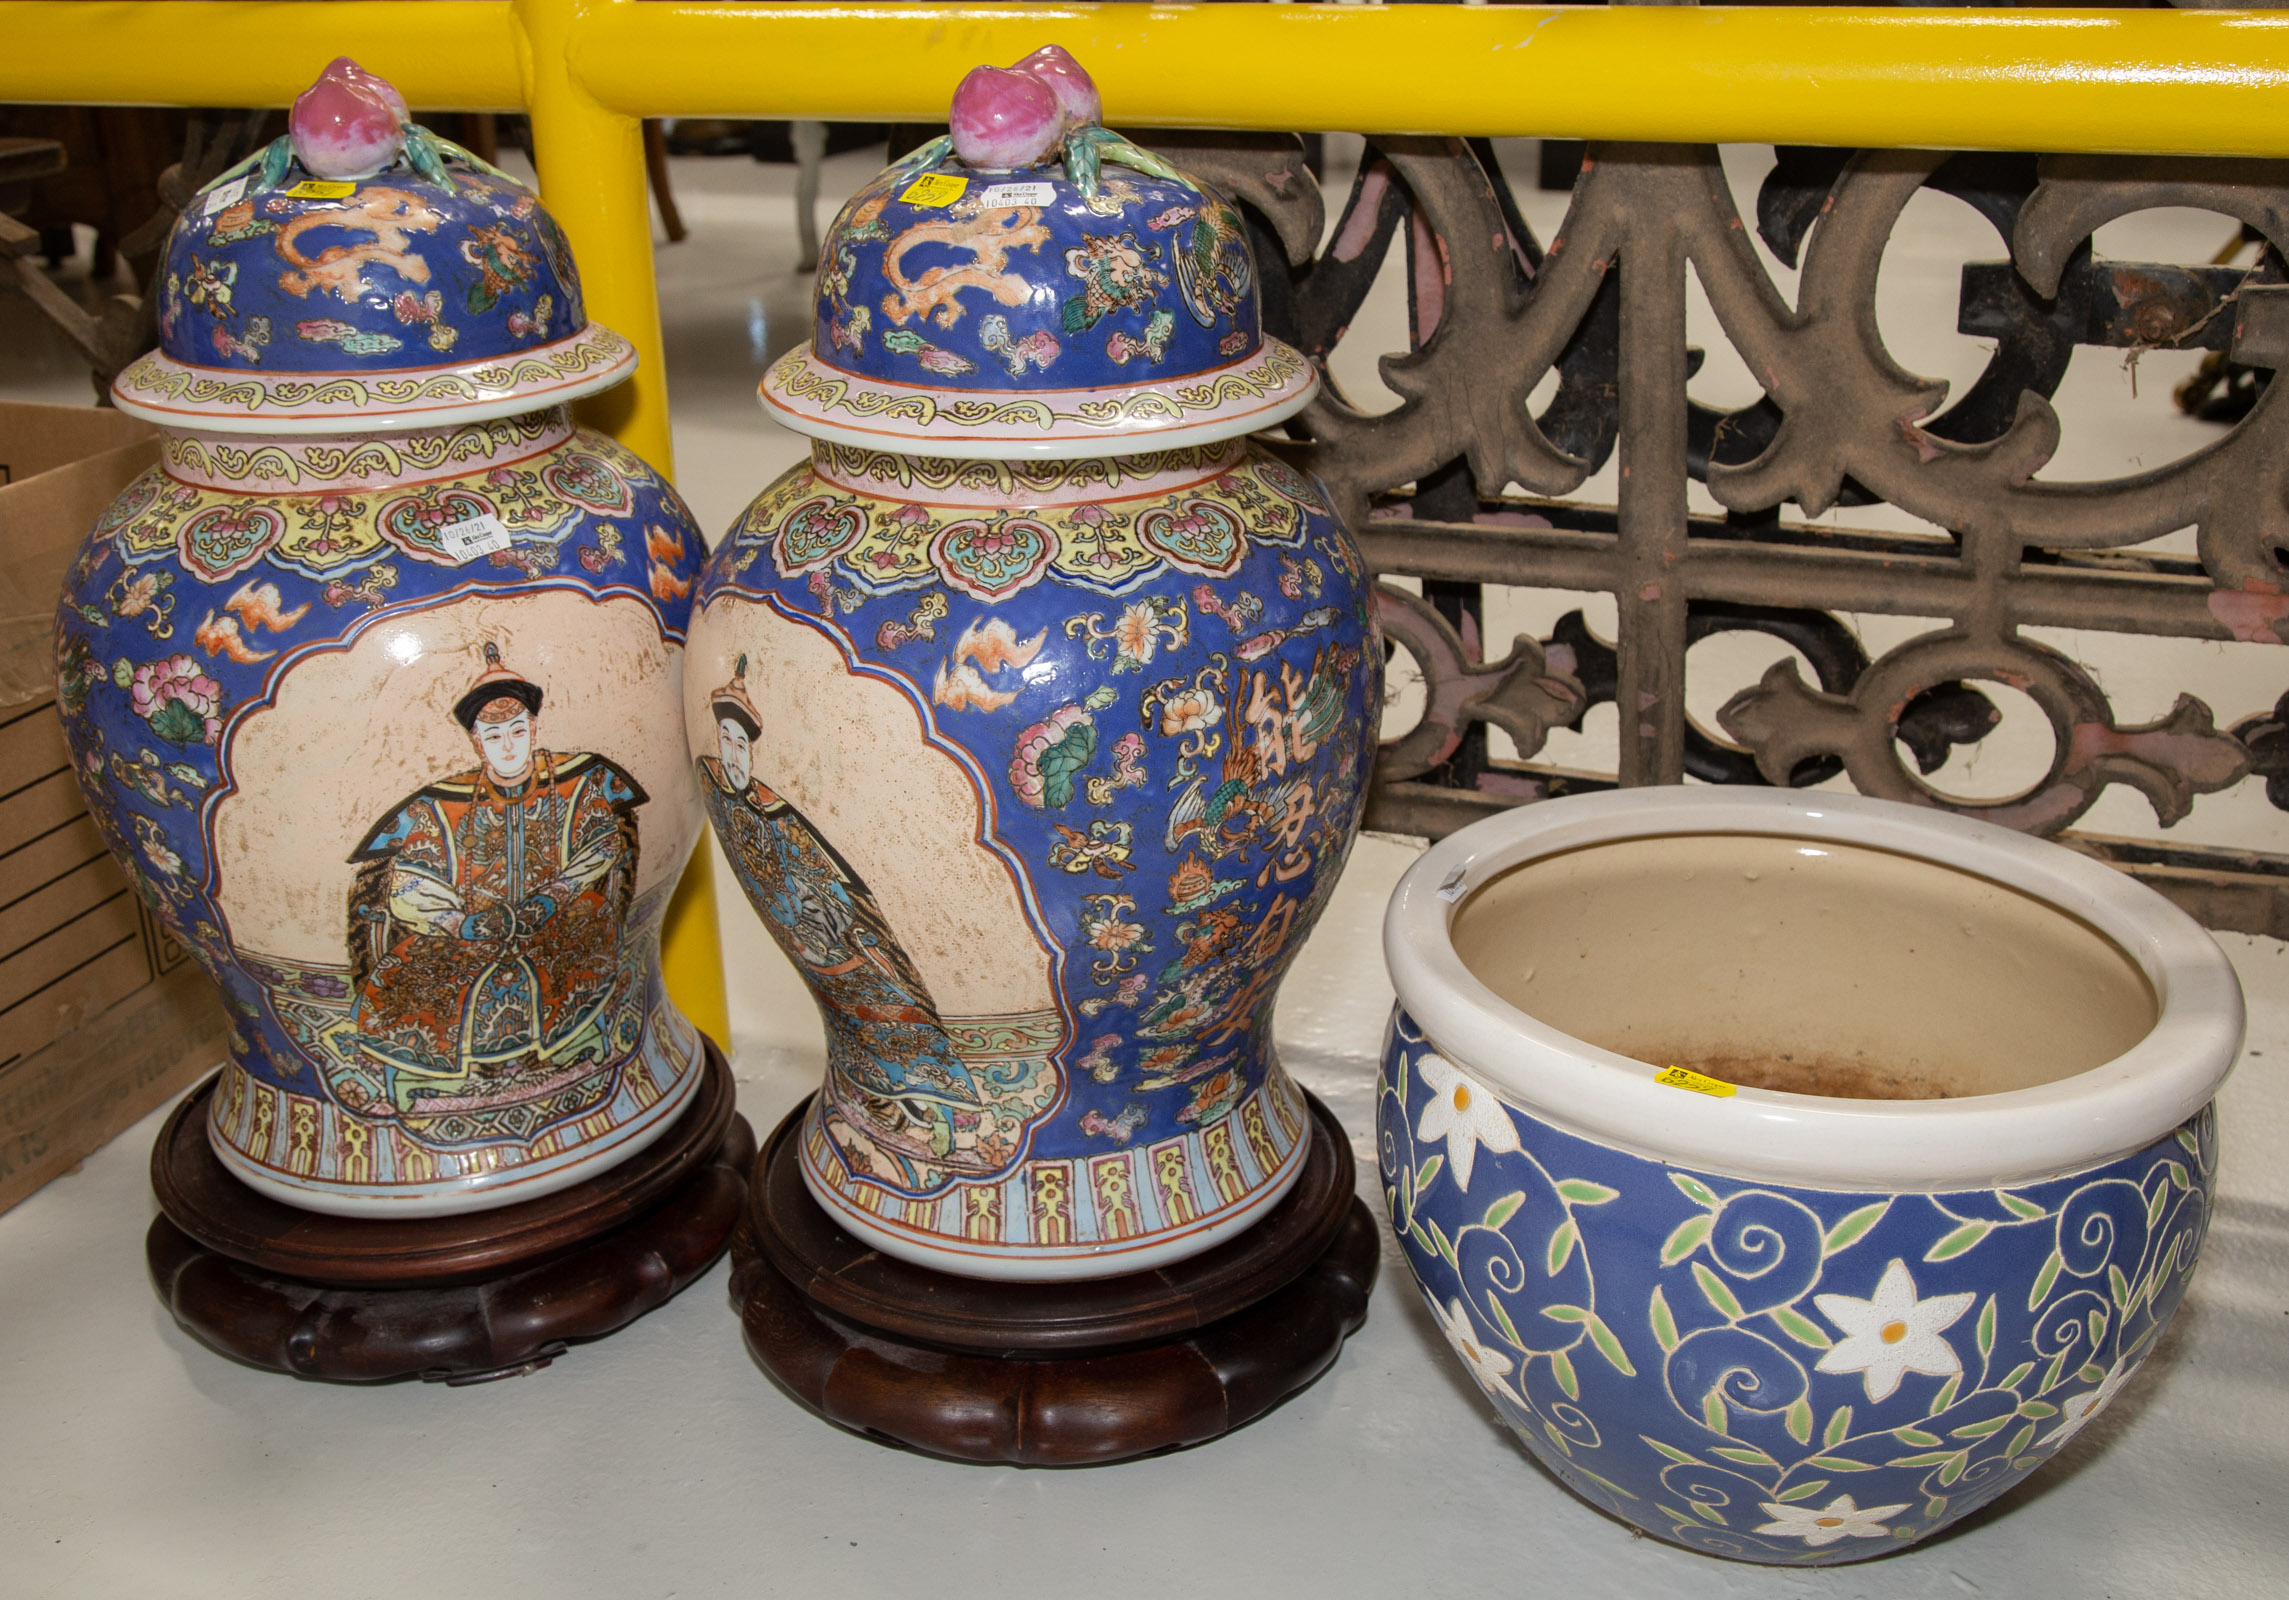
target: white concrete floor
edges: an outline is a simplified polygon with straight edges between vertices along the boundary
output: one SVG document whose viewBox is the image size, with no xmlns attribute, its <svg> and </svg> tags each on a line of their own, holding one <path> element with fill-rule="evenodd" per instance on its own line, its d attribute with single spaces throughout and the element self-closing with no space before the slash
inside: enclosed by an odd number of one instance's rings
<svg viewBox="0 0 2289 1600">
<path fill-rule="evenodd" d="M 475 1388 L 335 1389 L 247 1371 L 208 1354 L 176 1329 L 144 1281 L 140 1237 L 153 1211 L 144 1168 L 158 1113 L 0 1221 L 0 1593 L 15 1596 L 887 1595 L 1211 1594 L 1943 1597 L 2281 1593 L 2289 1578 L 2289 1173 L 2275 1153 L 2289 1146 L 2289 945 L 2227 937 L 2252 1006 L 2249 1051 L 2224 1095 L 2222 1200 L 2199 1275 L 2170 1335 L 2130 1392 L 2030 1483 L 1940 1539 L 1869 1566 L 1786 1573 L 1722 1563 L 1640 1538 L 1569 1496 L 1516 1446 L 1460 1372 L 1390 1249 L 1368 1324 L 1321 1383 L 1255 1426 L 1210 1448 L 1113 1469 L 1059 1473 L 958 1467 L 888 1451 L 820 1424 L 771 1387 L 744 1356 L 720 1267 L 674 1304 L 534 1377 Z M 792 271 L 791 168 L 679 160 L 674 180 L 693 238 L 660 254 L 681 485 L 705 528 L 718 531 L 801 447 L 755 408 L 751 390 L 765 363 L 805 334 L 806 284 Z M 1370 1173 L 1369 1083 L 1389 991 L 1376 948 L 1381 905 L 1415 845 L 1368 837 L 1281 999 L 1277 1030 L 1289 1066 L 1343 1118 Z M 793 976 L 723 879 L 741 1107 L 765 1129 L 815 1083 L 824 1057 L 817 1021 Z M 1957 263 L 2002 253 L 1964 207 L 1927 194 L 1886 264 L 1883 325 L 1908 366 L 1965 382 L 1981 348 L 1951 331 Z M 2206 697 L 2224 725 L 2273 702 L 2289 658 L 2255 647 L 2052 637 L 2098 671 L 2125 714 L 2158 715 L 2181 687 Z M 2212 433 L 2168 411 L 2168 373 L 2149 357 L 2138 396 L 2105 352 L 2082 353 L 2060 404 L 2069 425 L 2055 475 L 2100 476 L 2185 451 Z M 69 349 L 0 296 L 0 396 L 80 402 L 89 392 Z M 2206 261 L 2230 230 L 2214 216 L 2148 212 L 2101 236 L 2102 252 Z M 2289 849 L 2289 825 L 2254 792 L 2204 798 L 2176 837 Z M 1373 355 L 1399 345 L 1404 286 L 1389 273 L 1334 366 L 1348 393 L 1377 405 Z M 2003 793 L 2042 752 L 2037 736 L 2010 725 L 1945 777 L 1962 794 Z M 1751 396 L 1703 310 L 1701 397 L 1733 405 Z M 1694 654 L 1703 716 L 1771 658 Z M 1540 626 L 1577 600 L 1513 590 L 1487 631 Z M 821 218 L 878 164 L 860 152 L 830 160 Z M 1610 711 L 1553 758 L 1611 763 Z M 2093 827 L 2151 833 L 2138 804 L 2112 801 Z M 1546 238 L 1564 197 L 1520 195 Z M 1744 197 L 1768 154 L 1727 153 Z M 1871 650 L 1901 635 L 1863 619 Z"/>
</svg>

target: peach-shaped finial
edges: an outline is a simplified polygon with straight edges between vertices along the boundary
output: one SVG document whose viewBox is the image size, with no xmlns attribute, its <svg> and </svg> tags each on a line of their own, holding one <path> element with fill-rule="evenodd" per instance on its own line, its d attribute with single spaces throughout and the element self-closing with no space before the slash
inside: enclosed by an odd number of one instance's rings
<svg viewBox="0 0 2289 1600">
<path fill-rule="evenodd" d="M 1056 92 L 1044 79 L 1023 71 L 978 66 L 965 76 L 953 95 L 949 121 L 955 154 L 968 165 L 986 171 L 1002 171 L 1037 165 L 1050 157 L 1058 148 L 1067 130 L 1064 111 Z"/>
<path fill-rule="evenodd" d="M 325 179 L 352 179 L 370 176 L 391 164 L 402 147 L 409 116 L 403 96 L 385 80 L 358 67 L 355 62 L 344 56 L 329 63 L 317 80 L 295 100 L 288 122 L 294 152 L 308 172 Z"/>
<path fill-rule="evenodd" d="M 1070 53 L 1061 46 L 1051 44 L 1043 46 L 1013 65 L 1011 69 L 1037 78 L 1052 90 L 1063 113 L 1067 132 L 1101 122 L 1101 98 L 1092 78 Z"/>
</svg>

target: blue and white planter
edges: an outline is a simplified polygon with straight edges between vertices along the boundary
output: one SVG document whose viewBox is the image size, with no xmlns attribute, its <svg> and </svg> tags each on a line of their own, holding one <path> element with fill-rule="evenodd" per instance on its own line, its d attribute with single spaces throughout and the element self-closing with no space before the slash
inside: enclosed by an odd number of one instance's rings
<svg viewBox="0 0 2289 1600">
<path fill-rule="evenodd" d="M 2212 1099 L 2241 1043 L 2241 992 L 2215 942 L 2160 896 L 2068 850 L 1940 813 L 1830 796 L 1706 789 L 1647 791 L 1544 803 L 1467 828 L 1430 851 L 1402 880 L 1385 923 L 1386 954 L 1400 999 L 1383 1052 L 1378 1098 L 1380 1176 L 1393 1225 L 1423 1294 L 1477 1382 L 1538 1459 L 1585 1499 L 1665 1540 L 1736 1559 L 1802 1566 L 1854 1561 L 1905 1547 L 1996 1498 L 2057 1453 L 2121 1391 L 2155 1347 L 2184 1293 L 2209 1222 L 2218 1152 Z M 2118 1060 L 2038 1088 L 1948 1100 L 1838 1100 L 1749 1089 L 1718 1099 L 1657 1084 L 1655 1067 L 1565 1036 L 1504 1003 L 1460 962 L 1446 933 L 1453 908 L 1506 868 L 1587 845 L 1659 834 L 1756 833 L 1851 842 L 1943 863 L 2019 889 L 2096 927 L 2144 970 L 2160 1012 L 2153 1030 Z"/>
</svg>

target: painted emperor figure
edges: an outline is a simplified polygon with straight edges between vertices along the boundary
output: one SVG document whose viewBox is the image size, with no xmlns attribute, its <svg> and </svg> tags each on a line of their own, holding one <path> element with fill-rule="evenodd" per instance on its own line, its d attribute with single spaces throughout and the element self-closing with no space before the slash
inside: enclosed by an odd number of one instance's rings
<svg viewBox="0 0 2289 1600">
<path fill-rule="evenodd" d="M 530 1137 L 538 1108 L 616 1056 L 609 1025 L 619 979 L 619 945 L 636 878 L 638 835 L 634 812 L 648 797 L 630 773 L 600 754 L 550 751 L 537 742 L 543 689 L 504 666 L 497 645 L 486 644 L 485 669 L 453 706 L 479 764 L 427 785 L 390 810 L 350 856 L 361 868 L 350 898 L 350 953 L 355 992 L 352 1046 L 381 1078 L 391 1110 L 411 1119 L 447 1117 L 463 1137 Z M 540 1120 L 554 1121 L 566 1107 L 552 1106 Z"/>
</svg>

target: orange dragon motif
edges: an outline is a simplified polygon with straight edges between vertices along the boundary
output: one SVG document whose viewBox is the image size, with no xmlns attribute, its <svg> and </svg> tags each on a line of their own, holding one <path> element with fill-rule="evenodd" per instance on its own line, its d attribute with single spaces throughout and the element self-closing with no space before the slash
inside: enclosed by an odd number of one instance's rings
<svg viewBox="0 0 2289 1600">
<path fill-rule="evenodd" d="M 991 209 L 956 210 L 947 220 L 918 223 L 905 229 L 885 249 L 880 270 L 899 292 L 884 296 L 882 308 L 896 325 L 921 315 L 942 328 L 954 327 L 964 312 L 956 296 L 965 289 L 981 289 L 1002 305 L 1016 307 L 1026 302 L 1033 290 L 1027 279 L 1006 271 L 1008 253 L 1024 247 L 1036 251 L 1052 237 L 1035 207 L 998 207 Z M 932 266 L 910 281 L 901 271 L 903 256 L 909 251 L 929 243 L 968 251 L 973 258 L 967 266 Z"/>
<path fill-rule="evenodd" d="M 388 266 L 407 282 L 426 283 L 431 275 L 426 261 L 408 252 L 412 234 L 434 232 L 443 220 L 441 214 L 419 197 L 381 185 L 364 190 L 349 204 L 307 211 L 280 226 L 274 247 L 291 266 L 278 280 L 284 291 L 305 299 L 315 290 L 328 290 L 346 302 L 355 301 L 367 292 L 363 272 L 368 263 Z M 350 246 L 328 246 L 312 259 L 299 250 L 300 235 L 317 228 L 336 228 L 372 234 L 371 242 Z"/>
</svg>

